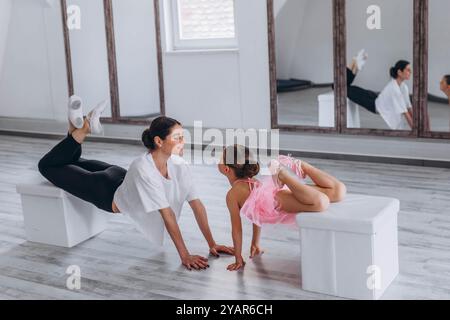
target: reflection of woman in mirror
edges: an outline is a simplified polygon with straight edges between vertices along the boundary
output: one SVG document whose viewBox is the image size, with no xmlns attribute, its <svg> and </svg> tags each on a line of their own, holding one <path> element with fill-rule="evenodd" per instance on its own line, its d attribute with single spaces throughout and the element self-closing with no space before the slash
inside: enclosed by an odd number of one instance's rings
<svg viewBox="0 0 450 320">
<path fill-rule="evenodd" d="M 440 84 L 440 88 L 444 94 L 448 97 L 449 101 L 449 106 L 450 104 L 450 75 L 447 75 L 443 77 Z"/>
<path fill-rule="evenodd" d="M 358 72 L 361 71 L 368 57 L 363 49 L 353 60 L 352 64 L 347 70 L 347 95 L 350 100 L 366 109 L 372 113 L 376 114 L 380 114 L 391 130 L 411 130 L 413 126 L 413 117 L 412 106 L 408 87 L 405 82 L 411 78 L 412 71 L 410 63 L 404 60 L 400 60 L 390 70 L 391 81 L 386 86 L 380 94 L 373 91 L 368 90 L 352 85 Z"/>
</svg>

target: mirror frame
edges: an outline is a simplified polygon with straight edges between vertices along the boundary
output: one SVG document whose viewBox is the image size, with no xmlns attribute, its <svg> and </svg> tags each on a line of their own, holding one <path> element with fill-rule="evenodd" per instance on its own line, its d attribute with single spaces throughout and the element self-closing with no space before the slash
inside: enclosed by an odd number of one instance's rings
<svg viewBox="0 0 450 320">
<path fill-rule="evenodd" d="M 114 17 L 113 13 L 112 0 L 103 0 L 103 4 L 105 17 L 105 23 L 106 41 L 108 60 L 109 80 L 111 111 L 112 116 L 107 118 L 101 118 L 104 123 L 114 123 L 142 125 L 148 125 L 149 120 L 136 117 L 124 117 L 120 116 L 120 110 L 119 87 L 117 66 L 115 37 L 114 28 Z M 165 105 L 163 61 L 162 56 L 161 27 L 161 20 L 159 2 L 158 0 L 148 0 L 153 2 L 154 6 L 155 18 L 156 42 L 159 86 L 160 104 L 160 113 L 154 116 L 166 115 Z M 67 25 L 67 0 L 61 0 L 61 7 L 63 23 L 63 33 L 65 48 L 66 66 L 69 97 L 74 94 L 74 90 L 73 71 L 71 55 L 71 48 L 69 32 Z"/>
<path fill-rule="evenodd" d="M 283 125 L 278 123 L 278 105 L 276 53 L 276 32 L 274 6 L 274 0 L 267 0 L 268 34 L 270 82 L 271 125 L 271 129 L 278 129 L 284 131 L 297 131 L 323 133 L 338 133 L 340 125 L 340 106 L 342 102 L 346 103 L 337 92 L 342 91 L 345 78 L 342 77 L 343 73 L 339 71 L 344 61 L 340 60 L 343 41 L 342 40 L 341 27 L 342 19 L 336 19 L 339 15 L 340 6 L 342 0 L 332 0 L 333 38 L 333 56 L 335 92 L 335 123 L 334 128 L 324 128 L 312 126 L 292 125 Z"/>
<path fill-rule="evenodd" d="M 424 37 L 424 42 L 422 56 L 423 54 L 423 72 L 424 76 L 423 81 L 423 86 L 425 91 L 425 95 L 422 104 L 423 104 L 422 111 L 422 119 L 429 119 L 428 106 L 428 89 L 429 81 L 428 77 L 429 75 L 428 71 L 429 67 L 429 37 L 428 39 L 429 29 L 430 14 L 429 5 L 429 0 L 422 0 L 422 18 L 423 22 L 422 26 Z M 426 138 L 443 139 L 450 139 L 450 132 L 431 131 L 429 121 L 424 121 L 420 127 L 421 136 Z"/>
<path fill-rule="evenodd" d="M 414 124 L 414 128 L 410 131 L 397 131 L 380 129 L 360 128 L 347 128 L 347 110 L 346 106 L 347 100 L 346 69 L 347 59 L 346 0 L 333 0 L 333 24 L 335 91 L 335 102 L 336 124 L 335 128 L 326 128 L 290 125 L 279 125 L 278 120 L 277 87 L 276 56 L 274 0 L 267 0 L 268 14 L 268 23 L 271 105 L 271 129 L 279 129 L 283 131 L 290 131 L 324 133 L 332 133 L 356 135 L 362 135 L 417 138 L 421 137 L 438 138 L 450 138 L 450 134 L 444 133 L 427 133 L 425 123 L 421 119 L 426 119 L 427 113 L 426 105 L 427 87 L 428 39 L 428 0 L 413 0 L 414 14 L 414 20 L 413 63 L 414 67 L 413 92 Z"/>
</svg>

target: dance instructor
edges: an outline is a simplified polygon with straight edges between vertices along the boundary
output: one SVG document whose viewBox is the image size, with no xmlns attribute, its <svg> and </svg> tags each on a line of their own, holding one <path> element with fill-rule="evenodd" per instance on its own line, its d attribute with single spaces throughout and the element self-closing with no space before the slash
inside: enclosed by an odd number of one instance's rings
<svg viewBox="0 0 450 320">
<path fill-rule="evenodd" d="M 39 170 L 42 175 L 56 186 L 77 197 L 90 203 L 107 212 L 128 214 L 138 225 L 139 229 L 145 233 L 147 223 L 152 220 L 147 218 L 151 215 L 160 214 L 180 256 L 183 265 L 188 269 L 204 269 L 209 267 L 207 258 L 190 254 L 185 244 L 176 218 L 181 212 L 184 202 L 188 202 L 192 209 L 199 227 L 209 246 L 211 254 L 217 257 L 219 253 L 234 254 L 234 249 L 215 243 L 209 226 L 205 207 L 198 198 L 188 165 L 179 156 L 183 154 L 184 142 L 183 129 L 179 121 L 166 117 L 160 117 L 152 121 L 150 128 L 145 130 L 142 135 L 142 140 L 148 151 L 133 161 L 128 171 L 121 167 L 95 160 L 88 160 L 81 158 L 83 141 L 90 133 L 101 133 L 100 117 L 107 103 L 100 104 L 83 119 L 81 99 L 75 96 L 69 100 L 69 135 L 39 161 Z"/>
</svg>

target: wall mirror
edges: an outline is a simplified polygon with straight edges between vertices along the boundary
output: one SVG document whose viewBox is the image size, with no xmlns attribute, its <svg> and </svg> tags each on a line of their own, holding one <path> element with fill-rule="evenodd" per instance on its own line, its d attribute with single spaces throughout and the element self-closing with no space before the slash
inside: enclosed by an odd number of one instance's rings
<svg viewBox="0 0 450 320">
<path fill-rule="evenodd" d="M 304 0 L 273 0 L 272 5 L 269 0 L 269 11 L 272 18 L 273 35 L 272 42 L 276 71 L 272 78 L 272 86 L 277 99 L 274 99 L 272 107 L 275 111 L 275 126 L 290 127 L 318 128 L 331 130 L 335 128 L 336 118 L 334 87 L 334 74 L 335 68 L 334 61 L 333 0 L 316 1 Z"/>
<path fill-rule="evenodd" d="M 347 81 L 347 89 L 348 105 L 347 112 L 351 114 L 351 119 L 357 119 L 358 124 L 347 123 L 347 128 L 354 128 L 412 132 L 414 125 L 414 112 L 418 111 L 417 99 L 414 99 L 414 27 L 414 1 L 368 0 L 346 0 Z M 375 4 L 380 9 L 380 29 L 372 29 L 367 27 L 367 9 Z"/>
<path fill-rule="evenodd" d="M 81 29 L 69 30 L 65 23 L 66 54 L 68 74 L 69 92 L 81 96 L 88 108 L 105 99 L 110 100 L 110 108 L 105 114 L 105 121 L 115 123 L 127 123 L 146 124 L 153 118 L 165 113 L 160 23 L 159 1 L 155 0 L 62 0 L 63 19 L 67 20 L 67 7 L 75 4 L 80 8 L 81 16 Z"/>
<path fill-rule="evenodd" d="M 446 0 L 428 0 L 428 64 L 427 107 L 425 115 L 426 122 L 424 127 L 427 132 L 434 133 L 444 136 L 450 137 L 450 40 L 450 33 L 446 24 L 448 21 L 448 12 L 450 12 L 450 2 Z"/>
</svg>

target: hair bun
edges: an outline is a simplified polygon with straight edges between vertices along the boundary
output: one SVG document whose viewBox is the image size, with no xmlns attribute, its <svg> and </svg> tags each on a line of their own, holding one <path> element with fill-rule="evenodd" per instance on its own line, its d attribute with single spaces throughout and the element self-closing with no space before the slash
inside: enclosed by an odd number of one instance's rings
<svg viewBox="0 0 450 320">
<path fill-rule="evenodd" d="M 142 134 L 142 141 L 144 145 L 148 150 L 152 151 L 156 149 L 156 145 L 154 141 L 156 137 L 160 137 L 163 141 L 171 132 L 172 128 L 177 125 L 181 126 L 180 122 L 174 119 L 163 116 L 157 118 L 152 121 L 150 127 L 145 130 Z"/>
<path fill-rule="evenodd" d="M 147 149 L 153 150 L 155 148 L 154 141 L 154 137 L 152 137 L 150 129 L 146 129 L 142 134 L 142 141 L 144 145 Z"/>
<path fill-rule="evenodd" d="M 390 70 L 390 76 L 395 79 L 397 78 L 397 75 L 395 71 L 395 67 L 391 67 Z"/>
<path fill-rule="evenodd" d="M 256 164 L 246 164 L 244 165 L 242 170 L 243 174 L 244 177 L 251 178 L 255 177 L 260 171 L 260 166 L 257 162 Z"/>
</svg>

